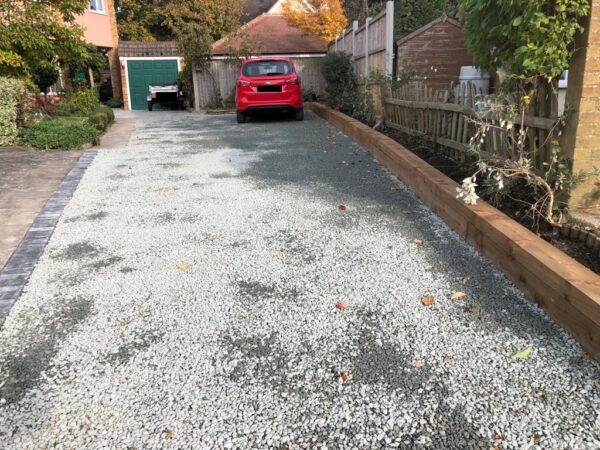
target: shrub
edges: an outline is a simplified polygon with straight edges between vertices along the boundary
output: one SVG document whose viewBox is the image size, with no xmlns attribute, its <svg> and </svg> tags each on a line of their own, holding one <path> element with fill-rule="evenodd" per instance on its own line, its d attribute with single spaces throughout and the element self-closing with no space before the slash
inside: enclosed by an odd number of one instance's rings
<svg viewBox="0 0 600 450">
<path fill-rule="evenodd" d="M 311 101 L 315 101 L 317 100 L 317 96 L 313 89 L 311 88 L 302 88 L 302 90 L 303 100 L 308 102 Z"/>
<path fill-rule="evenodd" d="M 91 125 L 95 127 L 99 131 L 105 131 L 114 121 L 114 114 L 111 108 L 105 107 L 100 107 L 93 113 L 89 116 L 88 121 Z"/>
<path fill-rule="evenodd" d="M 72 117 L 60 117 L 62 118 L 46 119 L 37 122 L 23 132 L 23 140 L 32 147 L 39 150 L 60 149 L 68 150 L 77 149 L 83 145 L 89 143 L 97 143 L 100 134 L 98 130 L 84 118 Z"/>
<path fill-rule="evenodd" d="M 333 52 L 328 54 L 323 58 L 322 67 L 322 71 L 326 84 L 327 101 L 332 106 L 346 112 L 348 100 L 356 90 L 357 86 L 351 56 L 343 52 Z"/>
<path fill-rule="evenodd" d="M 18 128 L 23 125 L 26 120 L 28 105 L 28 97 L 25 83 L 19 80 L 7 78 L 0 78 L 0 145 L 9 145 L 14 143 L 18 135 Z"/>
<path fill-rule="evenodd" d="M 66 102 L 66 103 L 70 105 L 73 110 L 78 113 L 89 114 L 93 112 L 98 109 L 101 105 L 98 95 L 97 91 L 94 89 L 86 89 L 77 92 L 69 97 Z"/>
<path fill-rule="evenodd" d="M 517 78 L 533 78 L 538 77 L 550 79 L 557 76 L 568 67 L 570 59 L 575 49 L 575 37 L 584 30 L 578 21 L 589 14 L 590 0 L 563 0 L 559 1 L 543 0 L 462 0 L 460 13 L 465 41 L 478 65 L 489 71 L 493 71 L 501 68 L 507 71 L 509 76 Z"/>
<path fill-rule="evenodd" d="M 110 98 L 106 103 L 106 105 L 110 108 L 119 108 L 123 106 L 123 102 L 121 98 Z"/>
</svg>

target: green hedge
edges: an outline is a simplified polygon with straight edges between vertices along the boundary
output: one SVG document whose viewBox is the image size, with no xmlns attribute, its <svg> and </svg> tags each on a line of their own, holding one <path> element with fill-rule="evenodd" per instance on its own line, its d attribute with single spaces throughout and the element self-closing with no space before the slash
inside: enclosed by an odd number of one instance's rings
<svg viewBox="0 0 600 450">
<path fill-rule="evenodd" d="M 28 98 L 26 84 L 19 80 L 8 78 L 0 78 L 0 145 L 10 145 L 14 143 L 18 135 L 18 128 L 23 125 L 25 120 L 27 100 Z"/>
<path fill-rule="evenodd" d="M 107 107 L 102 106 L 89 115 L 88 122 L 93 126 L 99 131 L 106 131 L 111 124 L 113 123 L 115 118 L 112 109 Z"/>
<path fill-rule="evenodd" d="M 23 131 L 23 141 L 35 149 L 42 150 L 58 149 L 71 150 L 80 148 L 82 145 L 90 143 L 94 144 L 99 142 L 100 131 L 91 122 L 88 118 L 82 117 L 61 117 L 57 118 L 40 120 L 28 128 Z"/>
</svg>

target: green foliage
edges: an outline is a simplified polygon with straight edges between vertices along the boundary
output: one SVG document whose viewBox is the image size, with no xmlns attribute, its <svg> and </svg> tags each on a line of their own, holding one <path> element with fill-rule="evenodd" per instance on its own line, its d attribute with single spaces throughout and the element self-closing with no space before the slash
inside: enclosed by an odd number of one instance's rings
<svg viewBox="0 0 600 450">
<path fill-rule="evenodd" d="M 439 17 L 444 13 L 452 17 L 456 17 L 458 10 L 458 0 L 395 0 L 394 7 L 394 31 L 396 36 L 414 31 L 418 29 Z"/>
<path fill-rule="evenodd" d="M 357 84 L 354 72 L 351 56 L 344 52 L 330 52 L 322 59 L 322 71 L 326 84 L 326 91 L 327 99 L 330 105 L 345 112 L 352 109 L 349 103 L 357 88 Z"/>
<path fill-rule="evenodd" d="M 323 58 L 322 71 L 326 84 L 326 93 L 327 101 L 331 106 L 368 124 L 374 124 L 376 116 L 370 91 L 368 87 L 368 80 L 358 83 L 355 76 L 351 56 L 343 52 L 332 52 Z"/>
<path fill-rule="evenodd" d="M 459 0 L 394 0 L 394 33 L 397 39 L 403 34 L 414 31 L 439 17 L 444 13 L 451 17 L 456 17 L 458 12 L 458 4 Z M 351 23 L 354 20 L 360 20 L 361 4 L 368 9 L 363 14 L 364 18 L 368 15 L 372 17 L 385 8 L 385 0 L 345 0 L 344 5 L 346 16 Z"/>
<path fill-rule="evenodd" d="M 353 94 L 349 100 L 352 110 L 348 111 L 351 116 L 360 121 L 369 125 L 374 125 L 377 118 L 377 114 L 374 108 L 374 106 L 371 92 L 367 83 L 361 83 Z"/>
<path fill-rule="evenodd" d="M 24 82 L 14 79 L 4 78 L 0 78 L 0 145 L 10 145 L 14 143 L 18 135 L 18 127 L 23 125 L 26 119 L 27 109 L 27 90 Z"/>
<path fill-rule="evenodd" d="M 317 100 L 317 96 L 315 92 L 312 88 L 307 88 L 303 87 L 302 90 L 303 100 L 306 101 L 315 101 Z"/>
<path fill-rule="evenodd" d="M 531 79 L 537 77 L 548 79 L 554 78 L 567 68 L 574 48 L 574 37 L 583 30 L 578 20 L 589 13 L 589 0 L 460 0 L 461 8 L 460 15 L 466 42 L 478 65 L 491 72 L 502 68 L 511 77 L 519 79 Z"/>
<path fill-rule="evenodd" d="M 44 119 L 37 122 L 23 131 L 23 141 L 34 149 L 43 150 L 58 149 L 71 150 L 80 148 L 82 145 L 90 143 L 97 143 L 100 135 L 98 130 L 88 119 L 79 117 L 57 117 L 59 118 Z"/>
<path fill-rule="evenodd" d="M 98 110 L 101 106 L 97 91 L 94 89 L 86 89 L 76 92 L 68 97 L 65 102 L 73 113 L 89 114 Z"/>
<path fill-rule="evenodd" d="M 93 126 L 99 131 L 102 132 L 106 131 L 109 127 L 115 120 L 114 114 L 111 108 L 105 106 L 101 106 L 94 112 L 89 115 L 88 122 Z"/>
<path fill-rule="evenodd" d="M 58 81 L 59 77 L 59 72 L 57 66 L 54 64 L 46 62 L 42 62 L 35 66 L 32 71 L 32 80 L 38 87 L 41 92 L 46 93 L 50 87 Z"/>
<path fill-rule="evenodd" d="M 19 76 L 29 75 L 41 62 L 49 64 L 75 60 L 86 60 L 89 50 L 83 39 L 83 29 L 74 23 L 76 17 L 84 12 L 89 5 L 89 0 L 61 0 L 43 1 L 15 0 L 7 1 L 0 1 L 0 75 Z"/>
<path fill-rule="evenodd" d="M 175 0 L 149 0 L 145 1 L 133 0 L 116 0 L 115 4 L 120 37 L 125 40 L 170 40 L 175 38 L 177 31 L 183 28 L 188 24 L 195 24 L 200 25 L 207 30 L 212 40 L 218 39 L 238 27 L 242 8 L 243 0 L 188 0 L 184 2 Z"/>
<path fill-rule="evenodd" d="M 21 77 L 26 75 L 26 70 L 25 63 L 22 57 L 11 51 L 4 50 L 0 49 L 0 76 L 17 76 Z"/>
<path fill-rule="evenodd" d="M 121 98 L 110 98 L 106 103 L 106 105 L 110 108 L 120 108 L 123 106 L 123 102 Z"/>
</svg>

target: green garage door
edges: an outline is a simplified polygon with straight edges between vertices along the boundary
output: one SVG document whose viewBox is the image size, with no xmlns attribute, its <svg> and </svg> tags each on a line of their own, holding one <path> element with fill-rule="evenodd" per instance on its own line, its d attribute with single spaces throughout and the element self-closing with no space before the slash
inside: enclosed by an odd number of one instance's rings
<svg viewBox="0 0 600 450">
<path fill-rule="evenodd" d="M 175 84 L 178 71 L 178 67 L 177 60 L 128 60 L 127 65 L 128 69 L 131 109 L 147 109 L 147 97 L 150 84 Z"/>
</svg>

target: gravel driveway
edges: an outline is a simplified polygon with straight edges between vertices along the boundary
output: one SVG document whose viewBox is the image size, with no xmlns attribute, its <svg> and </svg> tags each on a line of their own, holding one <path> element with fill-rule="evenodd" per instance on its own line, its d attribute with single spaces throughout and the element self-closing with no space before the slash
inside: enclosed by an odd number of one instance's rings
<svg viewBox="0 0 600 450">
<path fill-rule="evenodd" d="M 70 202 L 30 282 L 0 331 L 0 448 L 161 448 L 358 449 L 381 448 L 422 449 L 600 449 L 600 365 L 588 359 L 576 342 L 521 295 L 509 282 L 355 143 L 310 113 L 305 122 L 266 121 L 237 125 L 234 117 L 157 112 L 138 114 L 138 127 L 127 148 L 100 151 Z M 454 292 L 463 292 L 465 296 L 451 301 Z"/>
</svg>

